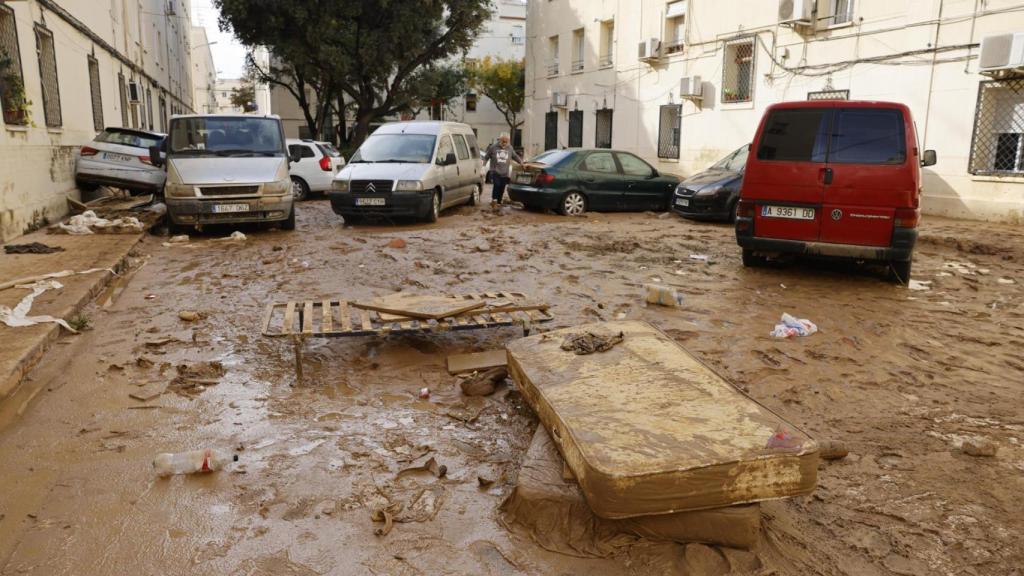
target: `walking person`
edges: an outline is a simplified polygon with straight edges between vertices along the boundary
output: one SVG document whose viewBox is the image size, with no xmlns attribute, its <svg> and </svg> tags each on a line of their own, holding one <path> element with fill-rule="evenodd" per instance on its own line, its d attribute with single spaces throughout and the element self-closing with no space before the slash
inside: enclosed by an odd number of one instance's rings
<svg viewBox="0 0 1024 576">
<path fill-rule="evenodd" d="M 506 187 L 510 179 L 510 165 L 513 161 L 519 164 L 523 163 L 521 158 L 510 145 L 509 133 L 501 133 L 498 142 L 489 148 L 485 158 L 485 162 L 490 161 L 492 176 L 492 206 L 500 204 L 503 198 Z"/>
</svg>

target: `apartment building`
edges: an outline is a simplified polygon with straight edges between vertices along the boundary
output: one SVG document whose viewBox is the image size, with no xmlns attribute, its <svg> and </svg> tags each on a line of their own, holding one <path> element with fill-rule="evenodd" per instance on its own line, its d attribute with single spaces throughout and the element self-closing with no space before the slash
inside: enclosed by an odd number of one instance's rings
<svg viewBox="0 0 1024 576">
<path fill-rule="evenodd" d="M 0 3 L 0 106 L 3 112 L 0 130 L 0 240 L 5 241 L 65 216 L 67 193 L 75 193 L 73 170 L 78 149 L 105 126 L 124 126 L 165 131 L 169 115 L 193 110 L 190 52 L 190 5 L 178 0 L 10 0 Z"/>
<path fill-rule="evenodd" d="M 232 97 L 235 91 L 243 89 L 244 85 L 244 79 L 220 79 L 215 82 L 214 95 L 216 106 L 213 112 L 219 114 L 226 114 L 243 113 L 244 109 L 240 106 L 236 106 L 232 101 Z"/>
<path fill-rule="evenodd" d="M 527 26 L 526 153 L 533 154 L 555 147 L 611 147 L 637 152 L 660 170 L 685 176 L 702 170 L 732 150 L 750 142 L 764 108 L 776 102 L 813 99 L 885 100 L 905 103 L 912 109 L 924 147 L 938 150 L 939 164 L 925 170 L 923 208 L 926 213 L 978 219 L 1024 222 L 1024 77 L 1020 61 L 994 65 L 1000 70 L 979 70 L 980 45 L 984 38 L 1024 31 L 1024 4 L 1007 0 L 748 0 L 544 0 L 529 4 Z M 1024 39 L 1002 40 L 1002 54 L 1024 58 Z"/>
<path fill-rule="evenodd" d="M 217 105 L 215 91 L 217 79 L 217 73 L 212 54 L 211 45 L 205 27 L 201 26 L 192 26 L 191 31 L 191 50 L 193 89 L 193 100 L 195 111 L 199 113 L 212 113 L 216 111 Z"/>
</svg>

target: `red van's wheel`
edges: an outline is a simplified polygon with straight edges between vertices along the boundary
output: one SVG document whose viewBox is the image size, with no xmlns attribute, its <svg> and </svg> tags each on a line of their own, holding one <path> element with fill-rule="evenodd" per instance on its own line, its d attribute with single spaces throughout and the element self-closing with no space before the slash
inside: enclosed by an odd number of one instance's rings
<svg viewBox="0 0 1024 576">
<path fill-rule="evenodd" d="M 763 265 L 765 262 L 764 258 L 754 254 L 753 250 L 747 249 L 742 249 L 742 262 L 744 267 L 755 267 Z"/>
</svg>

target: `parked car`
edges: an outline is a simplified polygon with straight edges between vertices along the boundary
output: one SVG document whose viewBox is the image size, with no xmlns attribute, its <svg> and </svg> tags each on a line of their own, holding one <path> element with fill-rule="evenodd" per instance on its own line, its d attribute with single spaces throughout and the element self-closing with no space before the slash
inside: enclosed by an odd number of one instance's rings
<svg viewBox="0 0 1024 576">
<path fill-rule="evenodd" d="M 749 149 L 749 144 L 731 153 L 709 168 L 684 180 L 676 188 L 672 208 L 677 213 L 688 218 L 698 219 L 735 220 L 735 211 L 738 201 Z"/>
<path fill-rule="evenodd" d="M 329 195 L 334 212 L 351 222 L 368 215 L 413 216 L 431 222 L 436 221 L 441 211 L 459 204 L 478 204 L 483 186 L 484 174 L 476 138 L 469 125 L 454 122 L 416 121 L 389 123 L 380 127 L 363 143 L 336 177 Z"/>
<path fill-rule="evenodd" d="M 322 193 L 330 190 L 335 175 L 346 164 L 343 156 L 329 143 L 303 139 L 288 139 L 286 143 L 288 147 L 289 155 L 298 157 L 299 161 L 291 164 L 290 171 L 293 195 L 297 201 L 305 199 L 313 192 Z"/>
<path fill-rule="evenodd" d="M 737 210 L 736 233 L 746 267 L 760 263 L 765 255 L 788 253 L 888 262 L 891 279 L 908 283 L 920 214 L 921 167 L 936 164 L 935 151 L 920 151 L 910 108 L 902 104 L 879 102 L 824 101 L 785 103 L 769 107 L 759 126 L 748 161 Z"/>
<path fill-rule="evenodd" d="M 564 215 L 578 216 L 588 211 L 617 211 L 668 210 L 673 193 L 679 181 L 678 177 L 660 173 L 646 162 L 632 153 L 605 149 L 549 150 L 528 161 L 514 177 L 509 187 L 509 195 L 513 201 L 522 203 L 527 209 L 555 210 Z"/>
<path fill-rule="evenodd" d="M 165 200 L 172 229 L 199 228 L 208 224 L 253 222 L 277 222 L 283 230 L 292 230 L 296 226 L 289 161 L 297 162 L 299 157 L 289 158 L 280 118 L 274 115 L 228 114 L 224 115 L 185 115 L 171 117 L 169 135 L 163 142 L 166 160 L 160 157 L 161 148 L 151 147 L 150 156 L 156 164 L 166 166 Z"/>
<path fill-rule="evenodd" d="M 99 133 L 90 144 L 81 147 L 75 168 L 75 178 L 77 186 L 83 190 L 92 190 L 101 185 L 127 189 L 133 193 L 158 192 L 163 188 L 166 176 L 163 170 L 153 164 L 149 150 L 151 146 L 158 145 L 166 136 L 160 133 L 116 127 L 108 127 Z"/>
</svg>

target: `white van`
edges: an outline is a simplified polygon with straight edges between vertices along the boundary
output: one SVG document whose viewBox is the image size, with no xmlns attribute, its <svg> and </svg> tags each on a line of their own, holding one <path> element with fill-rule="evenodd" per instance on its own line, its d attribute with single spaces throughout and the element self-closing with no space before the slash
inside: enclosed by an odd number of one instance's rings
<svg viewBox="0 0 1024 576">
<path fill-rule="evenodd" d="M 291 231 L 296 226 L 287 150 L 280 118 L 274 115 L 229 114 L 225 115 L 185 115 L 171 117 L 169 134 L 160 148 L 151 148 L 151 158 L 159 165 L 166 165 L 165 199 L 171 228 L 198 228 L 209 224 L 255 222 L 279 222 L 282 229 Z"/>
<path fill-rule="evenodd" d="M 334 212 L 351 222 L 368 215 L 411 216 L 435 222 L 442 210 L 460 204 L 478 205 L 484 182 L 484 172 L 475 136 L 470 126 L 461 123 L 430 121 L 387 123 L 376 130 L 353 155 L 346 166 L 335 178 L 329 195 Z"/>
</svg>

